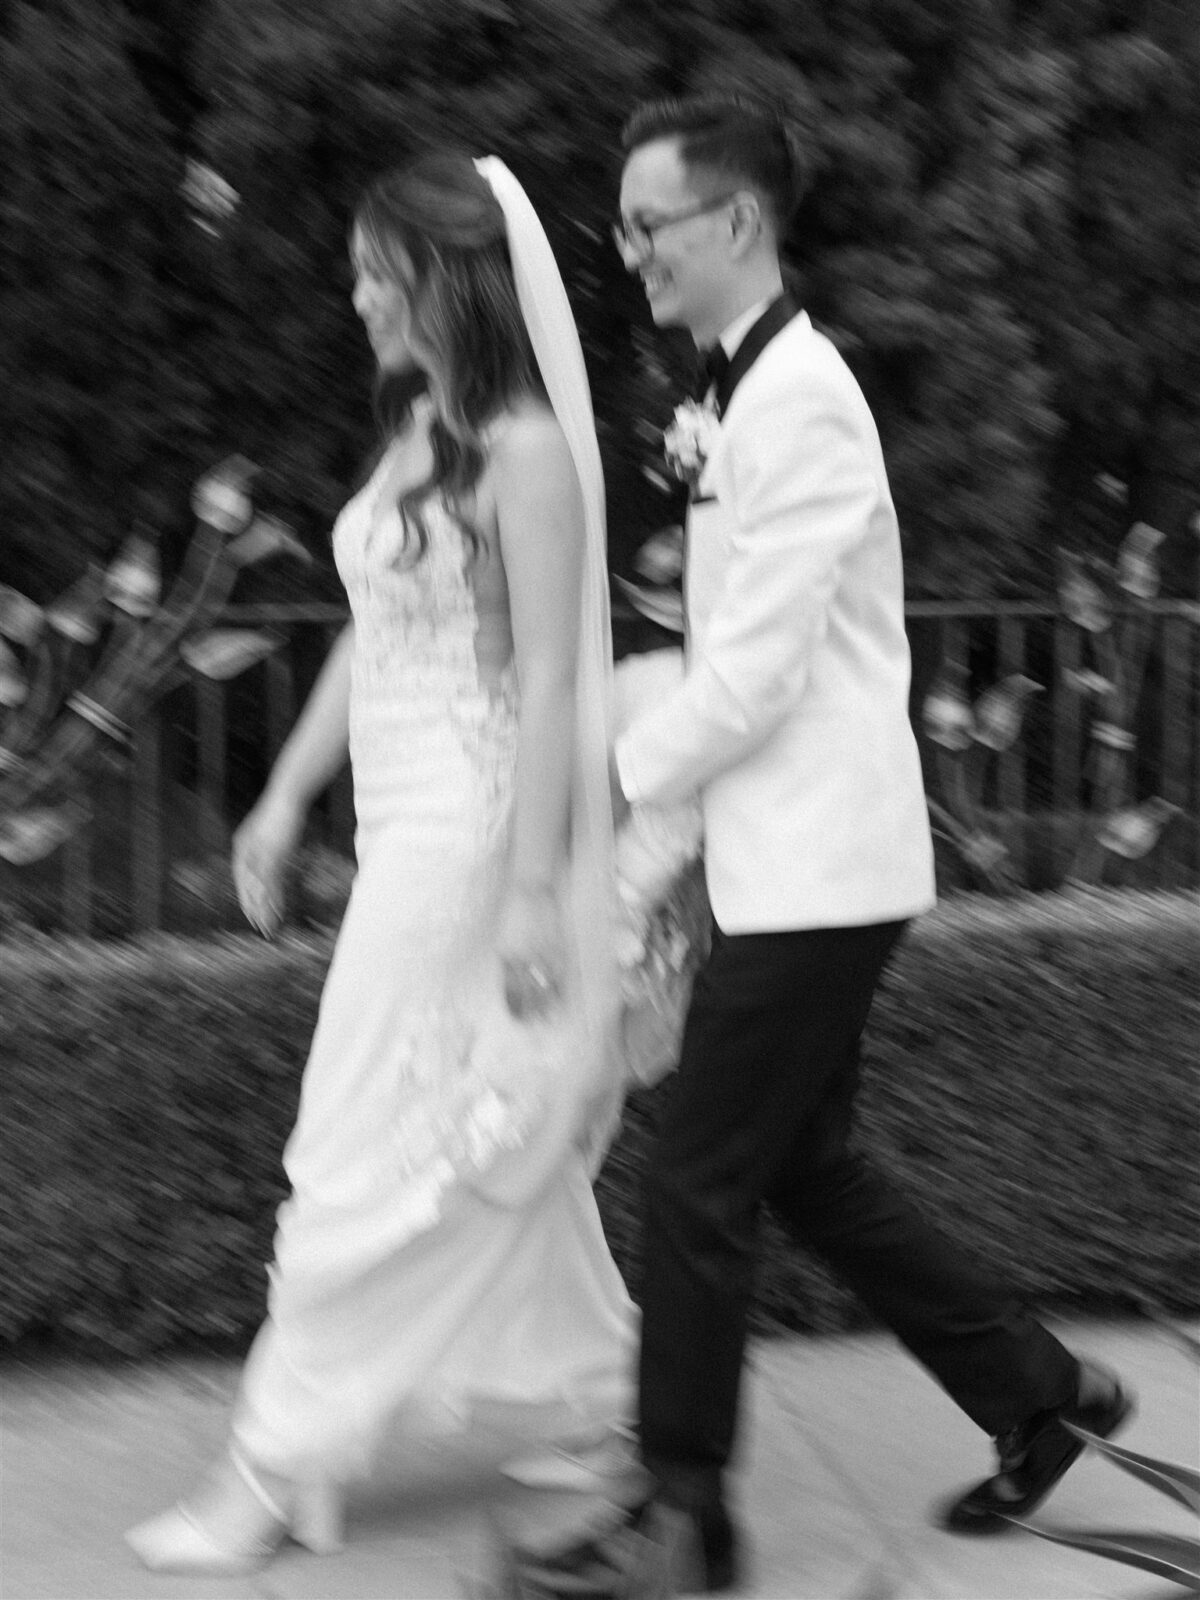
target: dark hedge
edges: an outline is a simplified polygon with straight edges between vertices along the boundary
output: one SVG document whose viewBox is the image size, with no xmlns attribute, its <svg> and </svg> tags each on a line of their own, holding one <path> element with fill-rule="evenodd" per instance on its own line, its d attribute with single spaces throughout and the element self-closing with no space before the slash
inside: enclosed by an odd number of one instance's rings
<svg viewBox="0 0 1200 1600">
<path fill-rule="evenodd" d="M 1185 897 L 1096 893 L 999 901 L 962 897 L 919 922 L 902 947 L 871 1020 L 862 1136 L 929 1212 L 1041 1306 L 1060 1312 L 1118 1313 L 1146 1305 L 1177 1314 L 1199 1309 L 1196 1040 L 1200 1037 L 1200 917 Z M 91 1353 L 134 1355 L 195 1342 L 238 1346 L 261 1319 L 274 1207 L 283 1192 L 280 1155 L 290 1124 L 329 945 L 322 937 L 291 938 L 272 945 L 233 937 L 209 942 L 170 940 L 111 946 L 38 940 L 0 946 L 0 1338 L 11 1346 L 32 1339 Z M 756 1324 L 828 1331 L 862 1324 L 863 1314 L 847 1293 L 786 1242 L 769 1218 Z M 637 1186 L 666 1083 L 633 1097 L 598 1189 L 613 1248 L 636 1293 L 639 1271 Z"/>
</svg>

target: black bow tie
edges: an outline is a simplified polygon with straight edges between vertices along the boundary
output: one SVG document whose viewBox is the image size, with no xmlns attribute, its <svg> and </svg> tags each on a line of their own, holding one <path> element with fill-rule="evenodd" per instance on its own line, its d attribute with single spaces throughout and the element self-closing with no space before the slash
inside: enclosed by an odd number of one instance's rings
<svg viewBox="0 0 1200 1600">
<path fill-rule="evenodd" d="M 697 369 L 693 389 L 693 398 L 702 403 L 711 388 L 719 386 L 730 366 L 730 358 L 726 353 L 722 344 L 719 342 L 702 353 Z"/>
</svg>

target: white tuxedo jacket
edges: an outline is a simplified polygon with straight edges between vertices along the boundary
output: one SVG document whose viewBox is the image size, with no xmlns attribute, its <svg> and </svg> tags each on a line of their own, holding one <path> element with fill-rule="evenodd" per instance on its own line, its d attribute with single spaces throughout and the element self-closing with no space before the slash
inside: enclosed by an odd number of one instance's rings
<svg viewBox="0 0 1200 1600">
<path fill-rule="evenodd" d="M 630 802 L 669 803 L 701 793 L 707 878 L 714 918 L 726 933 L 859 925 L 903 918 L 930 908 L 935 899 L 932 848 L 919 756 L 908 713 L 910 662 L 905 630 L 900 540 L 876 429 L 859 387 L 835 348 L 801 312 L 768 344 L 734 390 L 688 515 L 686 605 L 690 637 L 686 672 L 680 686 L 637 720 L 616 742 L 615 762 Z"/>
</svg>

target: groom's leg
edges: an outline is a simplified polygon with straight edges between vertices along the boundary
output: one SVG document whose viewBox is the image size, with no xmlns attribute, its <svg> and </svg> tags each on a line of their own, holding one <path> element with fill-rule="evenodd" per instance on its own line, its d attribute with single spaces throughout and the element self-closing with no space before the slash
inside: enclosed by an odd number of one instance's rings
<svg viewBox="0 0 1200 1600">
<path fill-rule="evenodd" d="M 884 1325 L 889 1327 L 968 1415 L 989 1434 L 997 1434 L 1041 1410 L 1057 1408 L 1074 1396 L 1079 1377 L 1078 1361 L 1028 1312 L 1008 1289 L 924 1217 L 865 1157 L 844 1147 L 850 1119 L 847 1098 L 823 1107 L 798 1144 L 784 1181 L 773 1186 L 768 1200 L 798 1241 L 822 1257 Z"/>
<path fill-rule="evenodd" d="M 1040 1410 L 1057 1407 L 1074 1394 L 1078 1376 L 1078 1361 L 1022 1307 L 1008 1287 L 939 1230 L 867 1157 L 849 1147 L 859 1080 L 859 1040 L 825 1078 L 825 1093 L 806 1119 L 767 1190 L 766 1199 L 800 1243 L 822 1257 L 884 1325 L 891 1329 L 973 1420 L 992 1435 Z"/>
<path fill-rule="evenodd" d="M 668 1499 L 684 1507 L 701 1507 L 717 1500 L 733 1442 L 762 1198 L 834 1081 L 851 1070 L 878 976 L 902 924 L 875 927 L 728 936 L 715 929 L 711 956 L 696 980 L 683 1038 L 680 1067 L 648 1165 L 640 1389 L 640 1430 L 644 1459 Z"/>
</svg>

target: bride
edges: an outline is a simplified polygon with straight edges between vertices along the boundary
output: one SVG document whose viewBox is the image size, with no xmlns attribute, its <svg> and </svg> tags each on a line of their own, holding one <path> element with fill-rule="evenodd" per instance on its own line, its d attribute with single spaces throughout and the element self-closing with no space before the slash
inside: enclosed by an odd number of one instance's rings
<svg viewBox="0 0 1200 1600">
<path fill-rule="evenodd" d="M 282 877 L 312 801 L 350 756 L 357 818 L 357 876 L 328 976 L 285 1164 L 292 1191 L 279 1213 L 267 1319 L 251 1351 L 234 1408 L 228 1452 L 184 1502 L 126 1535 L 138 1557 L 157 1570 L 236 1575 L 264 1564 L 287 1535 L 315 1549 L 336 1548 L 341 1486 L 363 1475 L 397 1429 L 442 1437 L 499 1427 L 510 1442 L 504 1472 L 534 1503 L 557 1506 L 561 1526 L 541 1529 L 547 1543 L 571 1543 L 641 1491 L 626 1432 L 634 1319 L 600 1226 L 590 1181 L 619 1104 L 612 924 L 612 823 L 606 769 L 609 656 L 601 473 L 579 340 L 546 238 L 522 190 L 501 162 L 440 154 L 378 179 L 359 206 L 352 231 L 353 300 L 377 359 L 386 442 L 371 478 L 338 517 L 333 548 L 353 611 L 259 800 L 234 839 L 234 876 L 245 913 L 267 934 L 280 920 Z"/>
</svg>

